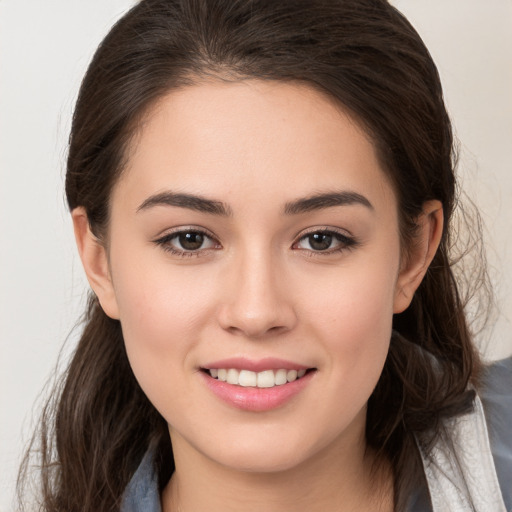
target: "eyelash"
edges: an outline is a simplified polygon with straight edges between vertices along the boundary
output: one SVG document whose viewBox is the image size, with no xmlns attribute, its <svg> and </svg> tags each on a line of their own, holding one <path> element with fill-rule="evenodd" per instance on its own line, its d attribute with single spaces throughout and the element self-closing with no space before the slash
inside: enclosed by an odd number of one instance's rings
<svg viewBox="0 0 512 512">
<path fill-rule="evenodd" d="M 205 251 L 217 250 L 220 246 L 220 244 L 212 234 L 200 228 L 191 227 L 186 229 L 181 228 L 175 231 L 168 233 L 153 241 L 165 251 L 179 257 L 197 257 L 203 255 Z M 187 234 L 196 234 L 201 235 L 210 240 L 214 243 L 215 247 L 205 248 L 207 249 L 187 250 L 181 250 L 175 247 L 170 242 L 181 235 Z"/>
<path fill-rule="evenodd" d="M 325 235 L 331 237 L 339 243 L 339 247 L 330 248 L 323 250 L 301 249 L 297 248 L 297 250 L 301 250 L 309 252 L 309 256 L 323 256 L 335 254 L 354 249 L 360 243 L 354 238 L 334 229 L 325 227 L 320 229 L 316 228 L 302 234 L 298 240 L 292 246 L 294 249 L 299 243 L 314 235 Z"/>
<path fill-rule="evenodd" d="M 207 252 L 221 248 L 220 244 L 212 234 L 203 229 L 190 227 L 190 228 L 180 229 L 166 234 L 153 242 L 161 247 L 165 251 L 179 257 L 198 257 Z M 322 256 L 335 254 L 354 249 L 360 244 L 355 238 L 342 233 L 332 228 L 318 228 L 302 234 L 298 240 L 292 244 L 292 249 L 308 252 L 310 256 Z M 184 234 L 193 234 L 200 235 L 211 241 L 215 246 L 203 249 L 191 250 L 182 250 L 178 249 L 171 244 L 171 241 Z M 301 249 L 297 247 L 299 243 L 314 235 L 323 235 L 330 236 L 339 243 L 339 247 L 324 249 L 326 250 Z"/>
</svg>

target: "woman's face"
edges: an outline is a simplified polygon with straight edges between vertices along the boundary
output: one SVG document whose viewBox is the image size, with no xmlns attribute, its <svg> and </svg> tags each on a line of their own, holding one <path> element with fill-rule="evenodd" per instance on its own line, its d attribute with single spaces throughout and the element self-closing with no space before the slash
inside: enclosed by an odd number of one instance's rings
<svg viewBox="0 0 512 512">
<path fill-rule="evenodd" d="M 377 159 L 372 143 L 358 125 L 328 98 L 305 86 L 251 80 L 238 83 L 205 83 L 169 93 L 149 112 L 131 149 L 127 168 L 113 191 L 108 239 L 108 266 L 112 292 L 97 292 L 108 315 L 120 319 L 129 359 L 135 375 L 150 400 L 168 422 L 176 454 L 182 450 L 232 468 L 255 471 L 287 469 L 325 454 L 364 445 L 365 405 L 380 376 L 388 350 L 393 312 L 403 309 L 400 288 L 400 247 L 395 194 Z"/>
</svg>

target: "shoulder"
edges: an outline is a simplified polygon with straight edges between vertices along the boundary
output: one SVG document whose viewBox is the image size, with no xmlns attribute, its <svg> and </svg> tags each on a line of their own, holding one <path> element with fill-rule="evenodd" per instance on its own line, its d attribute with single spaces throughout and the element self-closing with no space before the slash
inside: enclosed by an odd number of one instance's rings
<svg viewBox="0 0 512 512">
<path fill-rule="evenodd" d="M 512 510 L 512 357 L 490 364 L 485 368 L 479 392 L 485 412 L 492 453 L 503 497 L 507 510 Z"/>
<path fill-rule="evenodd" d="M 422 452 L 422 459 L 426 474 L 425 486 L 414 491 L 407 511 L 412 512 L 432 512 L 433 508 L 429 495 L 434 494 L 439 510 L 446 510 L 439 503 L 452 503 L 453 495 L 452 482 L 465 482 L 467 494 L 455 492 L 462 500 L 457 503 L 464 508 L 454 508 L 454 510 L 465 510 L 463 503 L 467 503 L 467 499 L 479 498 L 481 489 L 489 489 L 486 484 L 488 475 L 485 471 L 488 462 L 494 465 L 505 507 L 512 512 L 512 358 L 490 364 L 485 368 L 478 391 L 479 401 L 472 413 L 448 421 L 447 425 L 450 438 L 439 438 L 432 450 L 426 457 Z M 446 481 L 445 475 L 451 475 Z"/>
</svg>

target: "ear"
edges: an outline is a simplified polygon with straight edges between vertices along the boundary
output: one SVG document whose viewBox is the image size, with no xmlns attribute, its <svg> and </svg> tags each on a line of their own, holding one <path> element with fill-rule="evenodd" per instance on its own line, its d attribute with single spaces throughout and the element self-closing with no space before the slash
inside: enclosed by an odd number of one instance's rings
<svg viewBox="0 0 512 512">
<path fill-rule="evenodd" d="M 410 304 L 414 294 L 423 279 L 434 256 L 438 248 L 443 232 L 443 212 L 442 203 L 437 200 L 432 200 L 424 203 L 422 212 L 417 219 L 418 231 L 406 258 L 403 263 L 396 283 L 393 313 L 402 313 Z"/>
<path fill-rule="evenodd" d="M 91 287 L 97 296 L 102 308 L 107 315 L 114 319 L 119 319 L 119 314 L 118 307 L 111 278 L 106 248 L 96 236 L 91 231 L 86 211 L 83 207 L 77 207 L 72 212 L 72 217 L 75 237 L 80 257 L 88 280 Z"/>
</svg>

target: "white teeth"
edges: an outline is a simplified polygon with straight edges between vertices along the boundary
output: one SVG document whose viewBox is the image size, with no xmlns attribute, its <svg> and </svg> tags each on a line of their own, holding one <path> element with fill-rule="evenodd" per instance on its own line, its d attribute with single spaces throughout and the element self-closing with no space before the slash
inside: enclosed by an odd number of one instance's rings
<svg viewBox="0 0 512 512">
<path fill-rule="evenodd" d="M 306 373 L 306 369 L 296 370 L 288 370 L 284 369 L 272 370 L 266 370 L 258 373 L 247 370 L 239 370 L 231 368 L 229 369 L 210 369 L 209 372 L 212 377 L 224 382 L 234 385 L 239 385 L 245 387 L 269 388 L 286 384 L 304 376 Z"/>
<path fill-rule="evenodd" d="M 260 372 L 257 375 L 257 387 L 262 388 L 269 388 L 275 386 L 275 379 L 274 372 L 271 370 L 268 370 Z"/>
<path fill-rule="evenodd" d="M 297 370 L 289 370 L 287 373 L 287 380 L 288 382 L 292 382 L 296 380 L 297 378 L 298 373 Z"/>
<path fill-rule="evenodd" d="M 277 385 L 281 385 L 286 384 L 287 380 L 287 370 L 283 369 L 280 369 L 276 371 L 275 376 L 275 384 Z"/>
<path fill-rule="evenodd" d="M 235 369 L 228 369 L 227 372 L 227 377 L 226 381 L 230 384 L 238 385 L 239 383 L 239 372 Z"/>
<path fill-rule="evenodd" d="M 254 372 L 247 370 L 241 370 L 239 376 L 239 385 L 246 387 L 252 386 L 256 386 L 257 384 L 257 374 Z"/>
</svg>

